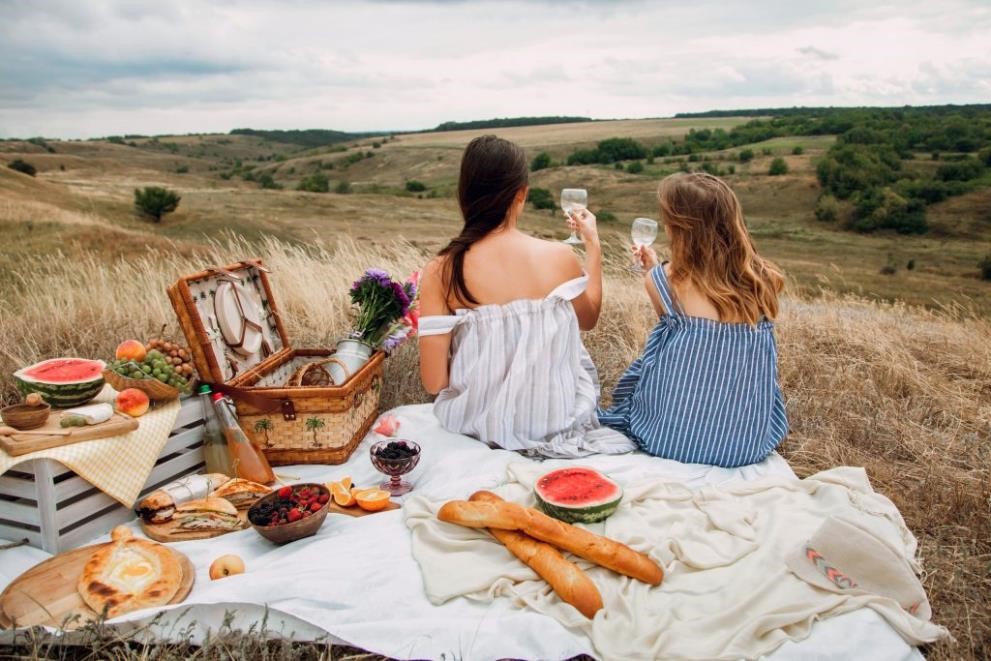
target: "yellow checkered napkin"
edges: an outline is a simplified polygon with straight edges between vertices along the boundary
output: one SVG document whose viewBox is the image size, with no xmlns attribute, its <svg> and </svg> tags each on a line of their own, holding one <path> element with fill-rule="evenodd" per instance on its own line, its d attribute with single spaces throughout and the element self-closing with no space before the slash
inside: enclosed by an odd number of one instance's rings
<svg viewBox="0 0 991 661">
<path fill-rule="evenodd" d="M 52 459 L 64 465 L 105 493 L 130 508 L 137 499 L 170 435 L 180 409 L 180 401 L 174 401 L 158 404 L 139 419 L 140 425 L 138 429 L 124 435 L 81 442 L 13 457 L 0 449 L 0 475 L 20 463 L 36 459 Z M 107 386 L 93 402 L 113 402 L 115 391 Z"/>
</svg>

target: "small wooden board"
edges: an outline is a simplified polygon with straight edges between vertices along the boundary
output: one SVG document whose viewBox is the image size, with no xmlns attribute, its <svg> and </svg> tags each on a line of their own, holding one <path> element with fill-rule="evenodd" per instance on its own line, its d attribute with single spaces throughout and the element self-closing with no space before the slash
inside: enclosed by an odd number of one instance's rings
<svg viewBox="0 0 991 661">
<path fill-rule="evenodd" d="M 386 511 L 389 511 L 401 508 L 401 505 L 390 500 L 384 509 L 373 512 L 362 509 L 356 504 L 349 507 L 342 507 L 332 500 L 329 503 L 329 514 L 343 514 L 355 517 L 360 517 Z"/>
<path fill-rule="evenodd" d="M 67 629 L 75 629 L 96 618 L 97 614 L 85 604 L 77 590 L 77 583 L 85 565 L 93 553 L 107 544 L 98 544 L 72 550 L 55 556 L 26 571 L 8 585 L 0 596 L 0 627 L 10 629 L 15 625 L 21 627 L 40 625 L 59 627 L 65 624 Z M 171 548 L 182 564 L 182 579 L 179 589 L 169 604 L 181 603 L 190 593 L 195 577 L 195 568 L 187 556 Z M 73 615 L 79 615 L 79 619 L 66 623 Z"/>
<path fill-rule="evenodd" d="M 111 437 L 131 432 L 139 427 L 139 421 L 132 417 L 116 412 L 105 422 L 84 427 L 61 428 L 60 423 L 62 416 L 67 414 L 67 410 L 53 410 L 44 425 L 31 431 L 32 433 L 16 433 L 9 436 L 0 435 L 0 446 L 9 456 L 17 456 L 37 451 L 84 441 Z M 59 434 L 45 435 L 32 432 L 49 432 L 69 431 L 64 435 Z"/>
<path fill-rule="evenodd" d="M 218 530 L 199 530 L 187 531 L 178 528 L 178 520 L 174 519 L 166 522 L 157 524 L 147 523 L 142 519 L 140 523 L 143 533 L 152 540 L 163 543 L 208 539 L 236 531 Z M 251 524 L 247 523 L 247 510 L 238 510 L 238 517 L 244 525 L 241 529 L 249 528 Z"/>
</svg>

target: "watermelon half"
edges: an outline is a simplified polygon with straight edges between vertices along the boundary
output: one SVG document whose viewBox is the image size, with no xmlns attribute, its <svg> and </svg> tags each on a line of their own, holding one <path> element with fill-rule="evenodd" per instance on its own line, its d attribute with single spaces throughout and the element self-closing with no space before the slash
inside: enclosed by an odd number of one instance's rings
<svg viewBox="0 0 991 661">
<path fill-rule="evenodd" d="M 85 404 L 94 398 L 104 388 L 104 379 L 102 375 L 106 364 L 102 361 L 77 358 L 57 358 L 43 361 L 16 371 L 13 376 L 19 391 L 25 396 L 36 391 L 53 407 L 68 408 Z"/>
<path fill-rule="evenodd" d="M 618 484 L 597 471 L 584 467 L 569 467 L 555 470 L 547 473 L 538 479 L 535 485 L 535 494 L 538 507 L 551 517 L 570 523 L 591 523 L 601 521 L 612 515 L 617 509 L 624 493 Z"/>
</svg>

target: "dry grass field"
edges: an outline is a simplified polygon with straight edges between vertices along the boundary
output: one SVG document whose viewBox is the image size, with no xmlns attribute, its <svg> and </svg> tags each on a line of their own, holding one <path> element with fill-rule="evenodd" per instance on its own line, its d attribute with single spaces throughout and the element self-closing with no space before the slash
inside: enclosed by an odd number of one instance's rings
<svg viewBox="0 0 991 661">
<path fill-rule="evenodd" d="M 293 340 L 299 345 L 328 345 L 342 333 L 347 319 L 346 287 L 364 267 L 376 265 L 402 275 L 420 266 L 461 224 L 452 194 L 461 146 L 477 132 L 450 132 L 362 140 L 336 148 L 305 149 L 246 136 L 193 136 L 136 141 L 137 147 L 100 142 L 51 142 L 55 154 L 27 142 L 0 142 L 0 162 L 21 156 L 39 168 L 35 178 L 0 168 L 0 398 L 12 398 L 9 373 L 17 367 L 52 355 L 108 356 L 120 338 L 178 331 L 163 288 L 181 273 L 250 255 L 262 256 L 274 271 L 273 282 Z M 978 191 L 935 205 L 929 213 L 934 232 L 922 237 L 853 234 L 816 222 L 811 211 L 818 193 L 813 162 L 830 144 L 829 138 L 798 138 L 761 143 L 771 149 L 726 177 L 742 199 L 758 247 L 787 271 L 790 287 L 778 326 L 782 382 L 793 432 L 780 449 L 801 477 L 838 464 L 865 465 L 876 489 L 894 500 L 917 536 L 936 620 L 950 628 L 956 639 L 925 651 L 933 659 L 991 658 L 991 284 L 977 279 L 977 261 L 991 250 L 991 190 Z M 617 217 L 601 223 L 606 245 L 606 292 L 602 321 L 585 339 L 608 389 L 639 349 L 653 319 L 639 283 L 623 272 L 630 219 L 657 213 L 652 190 L 660 177 L 678 167 L 658 160 L 638 176 L 604 166 L 557 167 L 532 173 L 530 185 L 555 190 L 570 184 L 589 188 L 592 208 Z M 632 136 L 647 142 L 703 125 L 705 121 L 638 120 L 499 130 L 534 152 L 547 150 L 558 160 L 573 148 L 605 137 Z M 407 346 L 388 361 L 386 406 L 428 400 L 417 380 L 415 346 Z M 133 188 L 153 184 L 169 186 L 183 195 L 178 211 L 154 225 L 133 213 Z M 352 195 L 292 191 L 299 179 L 317 170 L 352 184 Z M 527 209 L 523 227 L 547 239 L 566 236 L 554 213 Z M 285 190 L 267 190 L 230 172 L 239 159 L 257 173 L 270 172 Z M 786 176 L 765 176 L 772 155 L 784 155 L 791 168 Z M 420 197 L 403 189 L 407 179 L 423 180 L 429 190 Z M 886 263 L 899 266 L 893 276 L 878 273 Z M 724 165 L 732 155 L 713 153 L 709 157 Z"/>
</svg>

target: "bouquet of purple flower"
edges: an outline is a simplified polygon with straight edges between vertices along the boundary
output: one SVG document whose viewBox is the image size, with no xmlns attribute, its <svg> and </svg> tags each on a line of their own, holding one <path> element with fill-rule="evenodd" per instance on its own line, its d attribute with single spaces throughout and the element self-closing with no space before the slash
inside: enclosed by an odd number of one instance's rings
<svg viewBox="0 0 991 661">
<path fill-rule="evenodd" d="M 411 327 L 410 320 L 415 318 L 415 310 L 418 293 L 418 273 L 413 274 L 410 279 L 402 283 L 394 281 L 386 271 L 372 268 L 367 270 L 350 288 L 350 300 L 357 308 L 357 317 L 350 338 L 361 341 L 375 349 L 382 349 L 390 353 L 415 331 L 415 325 Z"/>
</svg>

